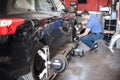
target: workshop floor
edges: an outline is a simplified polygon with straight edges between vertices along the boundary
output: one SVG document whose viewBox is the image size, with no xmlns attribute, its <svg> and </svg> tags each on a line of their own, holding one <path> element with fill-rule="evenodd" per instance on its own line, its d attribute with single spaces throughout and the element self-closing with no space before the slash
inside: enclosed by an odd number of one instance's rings
<svg viewBox="0 0 120 80">
<path fill-rule="evenodd" d="M 81 58 L 77 56 L 75 57 L 71 57 L 69 62 L 68 69 L 57 76 L 55 80 L 120 80 L 120 49 L 115 49 L 114 47 L 115 52 L 114 54 L 109 51 L 109 50 L 102 40 L 100 41 L 99 42 L 99 46 L 97 50 L 98 51 L 87 52 L 87 48 L 88 49 L 85 45 L 81 44 L 80 43 L 80 47 L 84 48 L 85 50 L 86 48 L 85 56 Z"/>
</svg>

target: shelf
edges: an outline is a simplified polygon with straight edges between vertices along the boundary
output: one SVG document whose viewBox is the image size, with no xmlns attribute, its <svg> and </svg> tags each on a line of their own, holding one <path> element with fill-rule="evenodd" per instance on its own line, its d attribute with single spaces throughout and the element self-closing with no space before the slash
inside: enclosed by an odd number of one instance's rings
<svg viewBox="0 0 120 80">
<path fill-rule="evenodd" d="M 117 26 L 114 24 L 115 25 L 111 24 L 113 25 L 109 24 L 105 24 L 105 26 Z"/>
<path fill-rule="evenodd" d="M 109 34 L 114 34 L 115 32 L 116 31 L 104 30 L 104 34 L 108 33 Z"/>
</svg>

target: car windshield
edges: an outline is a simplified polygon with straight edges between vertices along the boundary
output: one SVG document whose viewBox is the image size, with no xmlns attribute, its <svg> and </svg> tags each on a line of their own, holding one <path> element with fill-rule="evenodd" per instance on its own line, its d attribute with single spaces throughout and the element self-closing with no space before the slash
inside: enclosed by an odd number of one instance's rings
<svg viewBox="0 0 120 80">
<path fill-rule="evenodd" d="M 46 11 L 49 12 L 47 11 L 51 12 L 55 10 L 53 5 L 51 1 L 49 0 L 38 0 L 39 10 L 40 11 Z"/>
<path fill-rule="evenodd" d="M 35 10 L 35 0 L 16 0 L 13 6 L 15 7 L 13 8 L 18 8 L 28 10 Z"/>
<path fill-rule="evenodd" d="M 65 12 L 62 10 L 65 10 L 65 7 L 61 1 L 62 0 L 53 0 L 56 6 L 58 11 L 61 12 Z"/>
</svg>

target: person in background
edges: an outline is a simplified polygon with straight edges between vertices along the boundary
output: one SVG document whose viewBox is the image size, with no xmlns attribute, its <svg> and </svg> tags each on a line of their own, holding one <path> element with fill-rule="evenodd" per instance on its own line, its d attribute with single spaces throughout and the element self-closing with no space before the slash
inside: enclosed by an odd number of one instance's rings
<svg viewBox="0 0 120 80">
<path fill-rule="evenodd" d="M 60 19 L 56 19 L 54 25 L 53 29 L 53 33 L 54 37 L 58 37 L 62 34 L 60 33 L 67 35 L 69 35 L 69 33 L 64 30 L 63 27 L 63 20 L 59 18 Z"/>
<path fill-rule="evenodd" d="M 98 47 L 98 43 L 96 43 L 96 40 L 98 40 L 102 38 L 102 34 L 103 32 L 102 27 L 99 20 L 96 16 L 97 15 L 92 14 L 88 14 L 90 13 L 86 10 L 85 10 L 81 12 L 81 17 L 86 20 L 81 24 L 86 24 L 85 31 L 81 34 L 77 35 L 78 38 L 79 36 L 80 41 L 81 41 L 85 44 L 90 48 L 90 52 L 92 50 L 94 50 Z"/>
</svg>

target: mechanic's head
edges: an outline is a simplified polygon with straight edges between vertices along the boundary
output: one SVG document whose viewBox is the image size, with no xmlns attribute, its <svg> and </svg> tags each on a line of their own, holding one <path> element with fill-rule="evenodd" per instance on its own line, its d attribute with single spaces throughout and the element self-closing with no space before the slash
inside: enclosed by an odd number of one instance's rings
<svg viewBox="0 0 120 80">
<path fill-rule="evenodd" d="M 81 12 L 81 17 L 87 20 L 88 20 L 90 15 L 88 11 L 86 10 L 85 10 Z"/>
</svg>

